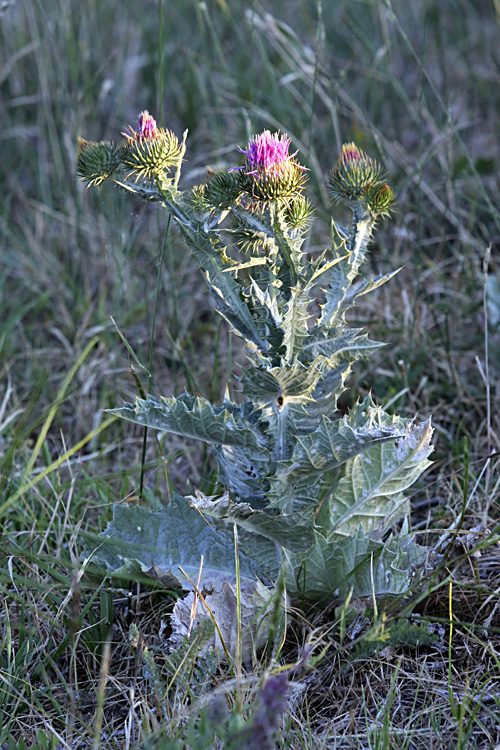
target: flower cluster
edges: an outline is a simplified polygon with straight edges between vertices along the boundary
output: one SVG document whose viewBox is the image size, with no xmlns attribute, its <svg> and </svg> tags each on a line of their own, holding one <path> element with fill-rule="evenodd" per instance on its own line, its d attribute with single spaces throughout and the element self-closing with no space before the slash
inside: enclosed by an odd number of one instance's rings
<svg viewBox="0 0 500 750">
<path fill-rule="evenodd" d="M 268 129 L 251 137 L 246 148 L 238 150 L 245 156 L 244 164 L 226 171 L 207 171 L 207 182 L 191 194 L 193 208 L 201 212 L 224 211 L 241 201 L 250 212 L 259 212 L 272 204 L 285 209 L 285 219 L 292 230 L 304 232 L 310 224 L 313 211 L 311 204 L 302 194 L 308 170 L 296 161 L 297 151 L 290 153 L 290 139 L 286 134 L 272 133 Z M 121 180 L 134 180 L 160 186 L 172 168 L 181 164 L 183 149 L 174 133 L 158 126 L 154 118 L 145 110 L 139 114 L 136 129 L 131 126 L 122 134 L 125 140 L 121 146 L 105 141 L 97 143 L 79 139 L 77 166 L 78 176 L 89 186 L 96 186 L 117 173 Z M 379 164 L 363 152 L 352 142 L 343 145 L 341 154 L 330 178 L 330 190 L 334 202 L 348 201 L 364 205 L 373 218 L 390 214 L 395 201 L 393 190 L 382 180 L 382 170 Z"/>
<path fill-rule="evenodd" d="M 395 197 L 391 188 L 381 180 L 382 170 L 379 164 L 373 159 L 369 157 L 352 142 L 343 145 L 336 167 L 332 171 L 329 185 L 332 198 L 334 203 L 339 203 L 346 200 L 353 202 L 364 202 L 372 215 L 388 215 L 394 205 Z"/>
</svg>

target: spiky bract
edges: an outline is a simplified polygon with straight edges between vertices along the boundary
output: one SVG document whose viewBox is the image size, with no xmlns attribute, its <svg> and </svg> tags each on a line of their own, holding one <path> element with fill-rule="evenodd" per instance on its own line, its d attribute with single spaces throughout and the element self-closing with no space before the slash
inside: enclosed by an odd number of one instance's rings
<svg viewBox="0 0 500 750">
<path fill-rule="evenodd" d="M 298 196 L 289 206 L 286 212 L 285 217 L 287 224 L 294 229 L 303 233 L 310 227 L 314 217 L 315 210 L 310 201 L 302 196 Z"/>
<path fill-rule="evenodd" d="M 159 135 L 152 138 L 130 139 L 123 145 L 120 151 L 120 158 L 123 165 L 136 180 L 143 179 L 152 179 L 162 173 L 170 171 L 172 167 L 177 165 L 180 157 L 181 151 L 180 145 L 175 134 L 167 130 L 162 130 Z"/>
<path fill-rule="evenodd" d="M 79 178 L 86 183 L 87 187 L 99 185 L 111 176 L 118 168 L 120 163 L 118 148 L 112 143 L 107 141 L 97 142 L 93 142 L 78 138 L 77 173 Z"/>
<path fill-rule="evenodd" d="M 241 188 L 234 174 L 223 171 L 213 171 L 208 168 L 206 183 L 204 187 L 204 197 L 208 206 L 212 209 L 225 209 L 235 202 L 241 193 Z"/>
</svg>

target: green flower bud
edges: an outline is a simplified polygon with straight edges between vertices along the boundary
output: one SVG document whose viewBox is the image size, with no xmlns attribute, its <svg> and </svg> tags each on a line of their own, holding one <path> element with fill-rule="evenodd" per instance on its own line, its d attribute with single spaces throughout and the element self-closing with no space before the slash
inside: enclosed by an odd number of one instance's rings
<svg viewBox="0 0 500 750">
<path fill-rule="evenodd" d="M 332 171 L 329 184 L 331 195 L 334 203 L 339 203 L 345 200 L 350 201 L 360 200 L 363 196 L 365 189 L 374 183 L 380 181 L 382 171 L 380 165 L 374 160 L 369 157 L 353 143 L 349 143 L 342 146 L 342 151 L 336 166 Z"/>
<path fill-rule="evenodd" d="M 211 209 L 226 209 L 237 200 L 242 191 L 234 175 L 225 171 L 213 171 L 208 168 L 206 183 L 204 187 L 204 198 L 206 202 Z"/>
<path fill-rule="evenodd" d="M 119 151 L 116 145 L 108 141 L 96 142 L 92 142 L 79 138 L 78 142 L 77 165 L 77 173 L 79 178 L 85 182 L 87 187 L 100 185 L 104 181 L 110 177 L 119 167 Z"/>
<path fill-rule="evenodd" d="M 286 212 L 285 217 L 287 224 L 296 230 L 303 232 L 309 228 L 313 220 L 315 210 L 310 201 L 302 196 L 298 196 L 289 206 Z"/>
<path fill-rule="evenodd" d="M 372 215 L 388 216 L 393 209 L 395 202 L 395 195 L 392 189 L 385 183 L 377 183 L 368 187 L 365 192 L 365 202 L 367 207 Z"/>
<path fill-rule="evenodd" d="M 126 139 L 120 150 L 120 159 L 123 165 L 129 172 L 129 177 L 134 177 L 136 181 L 142 179 L 151 180 L 170 170 L 174 166 L 178 165 L 181 154 L 181 147 L 177 138 L 173 132 L 157 127 L 156 122 L 147 111 L 140 113 L 137 132 L 131 126 L 128 133 L 123 133 Z"/>
</svg>

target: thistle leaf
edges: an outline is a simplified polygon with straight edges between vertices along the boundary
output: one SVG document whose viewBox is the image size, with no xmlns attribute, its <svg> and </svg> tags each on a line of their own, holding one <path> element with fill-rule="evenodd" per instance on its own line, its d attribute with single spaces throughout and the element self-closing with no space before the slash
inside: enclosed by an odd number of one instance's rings
<svg viewBox="0 0 500 750">
<path fill-rule="evenodd" d="M 241 380 L 245 395 L 260 408 L 265 408 L 276 403 L 279 398 L 281 407 L 284 403 L 305 403 L 311 401 L 313 393 L 322 374 L 319 366 L 307 366 L 298 361 L 293 364 L 289 365 L 284 362 L 279 367 L 269 368 L 255 366 L 244 369 Z"/>
<path fill-rule="evenodd" d="M 224 262 L 222 252 L 224 248 L 220 241 L 216 232 L 209 232 L 205 230 L 203 223 L 195 220 L 187 215 L 179 207 L 169 196 L 165 196 L 165 203 L 170 208 L 190 246 L 191 251 L 204 272 L 217 304 L 217 309 L 236 331 L 247 340 L 249 346 L 265 352 L 268 348 L 268 344 L 263 338 L 255 321 L 242 296 L 240 284 L 230 274 L 225 272 L 231 266 Z"/>
<path fill-rule="evenodd" d="M 403 540 L 389 540 L 385 543 L 373 540 L 360 528 L 352 535 L 331 543 L 318 533 L 314 545 L 304 554 L 293 554 L 284 549 L 284 556 L 287 563 L 287 588 L 290 593 L 294 593 L 310 601 L 326 600 L 332 596 L 345 596 L 352 592 L 353 598 L 384 595 L 396 595 L 405 592 L 418 581 L 418 569 L 422 570 L 428 551 L 419 546 L 410 538 Z"/>
<path fill-rule="evenodd" d="M 270 454 L 266 451 L 258 451 L 252 450 L 248 447 L 239 447 L 232 445 L 225 445 L 217 446 L 213 445 L 211 449 L 217 460 L 218 468 L 218 482 L 228 488 L 232 497 L 239 501 L 251 502 L 255 508 L 261 508 L 265 506 L 265 494 L 268 488 L 267 478 L 270 472 Z"/>
<path fill-rule="evenodd" d="M 308 549 L 314 541 L 315 535 L 314 528 L 314 513 L 311 508 L 294 514 L 287 514 L 272 516 L 261 510 L 255 510 L 250 504 L 232 502 L 227 492 L 221 497 L 209 497 L 199 491 L 195 495 L 188 498 L 191 502 L 191 506 L 204 515 L 208 515 L 220 521 L 234 522 L 246 530 L 263 536 L 295 552 Z"/>
<path fill-rule="evenodd" d="M 380 443 L 371 447 L 348 461 L 343 468 L 342 477 L 331 494 L 325 499 L 317 518 L 317 524 L 323 527 L 325 535 L 331 540 L 355 533 L 356 529 L 361 525 L 366 533 L 376 530 L 382 533 L 409 512 L 409 503 L 405 498 L 403 492 L 408 489 L 431 463 L 427 458 L 433 449 L 431 439 L 433 431 L 429 420 L 418 424 L 408 421 L 400 437 L 395 441 Z"/>
<path fill-rule="evenodd" d="M 286 512 L 290 512 L 298 506 L 318 501 L 317 482 L 326 473 L 338 468 L 367 449 L 385 441 L 393 441 L 404 434 L 398 425 L 381 424 L 376 427 L 371 427 L 368 422 L 361 426 L 352 425 L 349 416 L 333 421 L 323 418 L 315 431 L 305 436 L 297 436 L 295 447 L 290 460 L 281 462 L 270 482 L 270 491 L 268 495 L 272 507 L 277 507 Z"/>
<path fill-rule="evenodd" d="M 329 368 L 336 368 L 343 358 L 351 363 L 362 357 L 369 357 L 373 352 L 382 347 L 383 343 L 370 340 L 367 334 L 361 334 L 362 329 L 351 329 L 346 333 L 343 327 L 336 328 L 316 326 L 304 342 L 300 355 L 301 361 L 308 362 L 322 356 L 327 358 Z"/>
<path fill-rule="evenodd" d="M 184 394 L 178 398 L 156 397 L 148 395 L 146 399 L 137 398 L 135 404 L 125 403 L 123 407 L 109 410 L 112 413 L 122 418 L 145 426 L 211 443 L 237 446 L 265 452 L 264 439 L 253 426 L 243 417 L 240 407 L 228 404 L 220 407 L 214 407 L 205 399 Z"/>
<path fill-rule="evenodd" d="M 302 285 L 298 285 L 291 288 L 290 300 L 288 300 L 282 322 L 280 327 L 283 332 L 283 344 L 285 348 L 285 362 L 289 364 L 294 362 L 296 356 L 300 353 L 304 339 L 307 337 L 308 331 L 307 323 L 309 318 L 308 308 L 311 303 L 311 294 L 313 282 Z"/>
<path fill-rule="evenodd" d="M 190 578 L 202 587 L 223 581 L 234 581 L 236 576 L 234 542 L 233 535 L 225 529 L 208 524 L 201 515 L 192 509 L 184 498 L 174 496 L 168 506 L 159 511 L 151 511 L 143 508 L 115 505 L 113 509 L 113 519 L 99 538 L 92 556 L 92 560 L 103 565 L 117 576 L 126 572 L 133 560 L 139 564 L 142 571 L 165 580 L 169 586 L 192 590 L 190 583 L 179 570 L 179 565 Z M 240 554 L 240 573 L 243 578 L 254 579 L 257 569 L 257 562 Z"/>
</svg>

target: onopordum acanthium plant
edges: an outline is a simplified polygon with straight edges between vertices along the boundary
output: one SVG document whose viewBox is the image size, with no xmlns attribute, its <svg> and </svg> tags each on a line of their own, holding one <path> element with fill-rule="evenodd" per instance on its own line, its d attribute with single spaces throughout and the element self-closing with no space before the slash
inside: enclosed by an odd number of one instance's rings
<svg viewBox="0 0 500 750">
<path fill-rule="evenodd" d="M 170 212 L 205 277 L 219 312 L 246 344 L 250 363 L 242 369 L 240 401 L 226 398 L 216 406 L 198 394 L 141 397 L 112 411 L 126 420 L 209 443 L 217 462 L 220 496 L 208 497 L 198 491 L 191 498 L 176 497 L 157 513 L 118 505 L 96 557 L 116 572 L 132 566 L 163 571 L 172 581 L 190 588 L 182 573 L 213 588 L 231 586 L 235 576 L 234 527 L 238 529 L 239 573 L 244 581 L 274 582 L 283 569 L 288 592 L 307 601 L 323 601 L 335 595 L 397 594 L 407 590 L 424 558 L 424 551 L 410 537 L 406 519 L 410 505 L 404 494 L 429 464 L 431 424 L 389 415 L 368 396 L 343 416 L 336 407 L 353 364 L 383 346 L 346 322 L 346 314 L 361 297 L 390 280 L 394 273 L 365 279 L 360 272 L 377 218 L 389 215 L 395 196 L 383 179 L 381 167 L 352 143 L 344 145 L 329 182 L 333 203 L 346 203 L 352 211 L 352 225 L 346 229 L 331 220 L 331 246 L 315 258 L 301 250 L 314 211 L 303 193 L 308 173 L 290 150 L 289 137 L 265 130 L 240 149 L 242 164 L 226 171 L 208 171 L 205 184 L 183 192 L 178 187 L 185 146 L 169 130 L 160 129 L 146 111 L 121 145 L 80 141 L 77 172 L 87 185 L 98 185 L 106 179 L 145 199 L 156 201 Z M 399 535 L 395 538 L 388 532 L 401 520 Z M 262 606 L 262 590 L 251 589 Z M 319 313 L 310 314 L 313 301 Z"/>
</svg>

